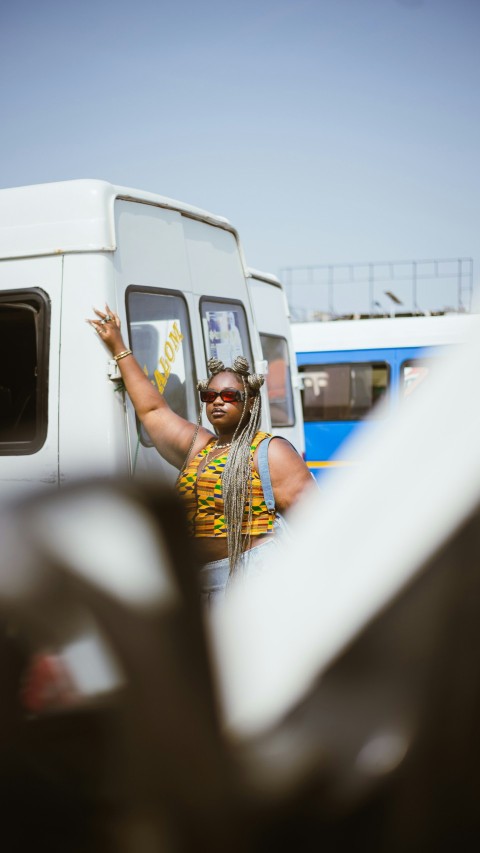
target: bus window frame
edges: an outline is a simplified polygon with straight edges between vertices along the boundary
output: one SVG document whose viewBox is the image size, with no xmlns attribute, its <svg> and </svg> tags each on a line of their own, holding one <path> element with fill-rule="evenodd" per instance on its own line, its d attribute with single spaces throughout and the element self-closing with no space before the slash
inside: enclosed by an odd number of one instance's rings
<svg viewBox="0 0 480 853">
<path fill-rule="evenodd" d="M 285 336 L 273 333 L 259 332 L 260 340 L 262 348 L 262 353 L 264 358 L 270 366 L 263 348 L 263 338 L 269 338 L 277 341 L 281 341 L 285 346 L 285 350 L 288 357 L 286 364 L 287 368 L 289 403 L 289 409 L 293 418 L 286 423 L 279 423 L 274 420 L 271 407 L 270 411 L 272 427 L 277 429 L 290 427 L 294 427 L 297 421 L 295 409 L 295 404 L 292 379 L 290 355 L 289 343 Z M 268 392 L 268 372 L 265 381 L 267 392 L 267 397 L 270 405 L 270 400 Z"/>
<path fill-rule="evenodd" d="M 420 356 L 422 355 L 407 358 L 402 361 L 399 366 L 399 377 L 400 399 L 402 402 L 410 398 L 412 394 L 418 389 L 412 388 L 408 394 L 405 393 L 406 388 L 405 381 L 405 367 L 410 367 L 415 365 L 428 367 L 428 373 L 419 384 L 423 384 L 424 380 L 428 380 L 428 376 L 431 372 L 434 360 L 431 355 Z"/>
<path fill-rule="evenodd" d="M 248 352 L 241 353 L 247 360 L 250 366 L 250 370 L 253 370 L 253 353 L 248 320 L 246 309 L 244 304 L 241 300 L 233 299 L 225 299 L 221 297 L 216 297 L 204 295 L 199 299 L 199 312 L 206 363 L 211 356 L 208 351 L 207 342 L 205 331 L 206 318 L 204 312 L 204 307 L 205 303 L 210 304 L 217 304 L 223 306 L 224 310 L 228 311 L 230 306 L 239 307 L 243 313 L 243 315 Z M 231 364 L 225 364 L 226 367 L 231 367 Z"/>
<path fill-rule="evenodd" d="M 300 377 L 302 377 L 307 373 L 314 372 L 319 373 L 326 369 L 334 367 L 348 367 L 351 373 L 352 368 L 365 367 L 379 367 L 386 368 L 386 383 L 385 390 L 381 398 L 374 403 L 366 413 L 360 416 L 356 415 L 348 418 L 329 418 L 309 417 L 306 411 L 304 400 L 304 387 L 301 391 L 302 403 L 302 408 L 304 423 L 313 423 L 326 424 L 330 423 L 341 424 L 349 424 L 361 422 L 367 418 L 371 418 L 375 420 L 381 420 L 387 417 L 387 413 L 384 406 L 378 406 L 378 403 L 384 402 L 387 398 L 391 388 L 392 366 L 388 361 L 384 360 L 355 361 L 350 360 L 340 361 L 335 360 L 330 362 L 320 362 L 301 364 L 298 368 Z M 373 414 L 378 409 L 380 409 L 380 414 Z"/>
<path fill-rule="evenodd" d="M 136 284 L 129 284 L 125 291 L 125 304 L 129 341 L 129 345 L 133 350 L 131 327 L 133 322 L 130 307 L 130 296 L 136 293 L 177 298 L 183 303 L 185 310 L 185 315 L 188 328 L 188 335 L 182 330 L 183 339 L 187 339 L 191 358 L 193 384 L 192 389 L 192 397 L 194 409 L 194 414 L 192 418 L 195 422 L 198 417 L 199 411 L 199 405 L 198 396 L 196 392 L 197 380 L 197 375 L 193 342 L 192 325 L 188 303 L 183 292 L 176 289 L 161 288 Z M 137 436 L 141 444 L 145 447 L 150 448 L 155 446 L 149 437 L 135 412 L 135 418 L 137 430 Z M 187 420 L 191 420 L 188 415 L 188 395 L 187 398 Z"/>
<path fill-rule="evenodd" d="M 17 440 L 0 440 L 0 456 L 9 456 L 32 455 L 36 453 L 44 446 L 48 432 L 48 407 L 50 355 L 51 317 L 51 301 L 47 292 L 42 287 L 26 287 L 2 291 L 0 295 L 0 307 L 5 304 L 14 304 L 20 308 L 26 304 L 35 311 L 35 353 L 36 357 L 35 372 L 36 385 L 35 414 L 35 433 L 33 439 Z"/>
</svg>

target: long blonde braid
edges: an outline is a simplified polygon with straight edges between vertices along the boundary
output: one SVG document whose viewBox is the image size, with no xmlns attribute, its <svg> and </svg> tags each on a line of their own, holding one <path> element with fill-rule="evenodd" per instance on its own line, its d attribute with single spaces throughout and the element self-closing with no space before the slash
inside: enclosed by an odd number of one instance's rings
<svg viewBox="0 0 480 853">
<path fill-rule="evenodd" d="M 231 370 L 241 378 L 245 393 L 245 401 L 242 416 L 233 437 L 231 449 L 226 462 L 222 479 L 222 488 L 227 537 L 230 577 L 234 573 L 239 559 L 250 543 L 250 533 L 245 542 L 242 536 L 242 529 L 245 507 L 248 511 L 248 530 L 251 530 L 252 508 L 252 469 L 251 444 L 259 428 L 261 420 L 261 402 L 260 389 L 264 381 L 264 376 L 250 373 L 248 361 L 244 357 L 240 356 L 235 359 Z M 254 398 L 248 419 L 245 424 L 249 397 Z"/>
</svg>

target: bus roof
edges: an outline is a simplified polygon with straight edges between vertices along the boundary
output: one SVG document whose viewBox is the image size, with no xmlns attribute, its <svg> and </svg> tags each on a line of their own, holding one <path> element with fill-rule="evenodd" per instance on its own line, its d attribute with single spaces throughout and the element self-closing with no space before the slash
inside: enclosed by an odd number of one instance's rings
<svg viewBox="0 0 480 853">
<path fill-rule="evenodd" d="M 187 204 L 152 193 L 115 185 L 101 180 L 82 179 L 69 181 L 34 185 L 0 190 L 0 259 L 91 251 L 114 251 L 116 247 L 114 216 L 114 203 L 117 198 L 175 210 L 191 218 L 195 218 L 236 233 L 228 220 Z"/>
<path fill-rule="evenodd" d="M 474 315 L 462 314 L 449 314 L 438 316 L 419 316 L 404 318 L 388 318 L 353 320 L 318 322 L 292 323 L 292 335 L 296 352 L 311 352 L 378 349 L 440 345 L 459 342 L 463 340 L 473 322 Z"/>
</svg>

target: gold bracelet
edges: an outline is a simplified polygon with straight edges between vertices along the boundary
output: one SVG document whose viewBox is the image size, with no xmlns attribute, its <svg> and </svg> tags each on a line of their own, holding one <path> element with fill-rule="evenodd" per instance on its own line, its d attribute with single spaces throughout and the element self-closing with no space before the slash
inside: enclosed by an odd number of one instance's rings
<svg viewBox="0 0 480 853">
<path fill-rule="evenodd" d="M 114 356 L 113 357 L 116 362 L 117 362 L 121 359 L 131 354 L 133 354 L 131 349 L 127 349 Z"/>
</svg>

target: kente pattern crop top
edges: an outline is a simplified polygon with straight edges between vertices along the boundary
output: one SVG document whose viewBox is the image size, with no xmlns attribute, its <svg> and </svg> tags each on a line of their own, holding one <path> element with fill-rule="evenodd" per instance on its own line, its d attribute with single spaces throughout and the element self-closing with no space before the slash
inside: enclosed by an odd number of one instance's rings
<svg viewBox="0 0 480 853">
<path fill-rule="evenodd" d="M 177 481 L 177 489 L 185 505 L 190 535 L 197 537 L 227 537 L 224 513 L 224 505 L 222 491 L 222 475 L 228 454 L 220 455 L 211 459 L 198 477 L 197 473 L 201 460 L 211 451 L 216 439 L 212 441 L 191 460 Z M 249 505 L 245 505 L 242 534 L 256 536 L 272 532 L 276 512 L 269 512 L 265 503 L 260 477 L 253 465 L 253 455 L 259 443 L 270 434 L 263 432 L 257 432 L 251 445 L 250 452 L 252 475 L 252 513 L 250 530 L 248 526 Z"/>
</svg>

